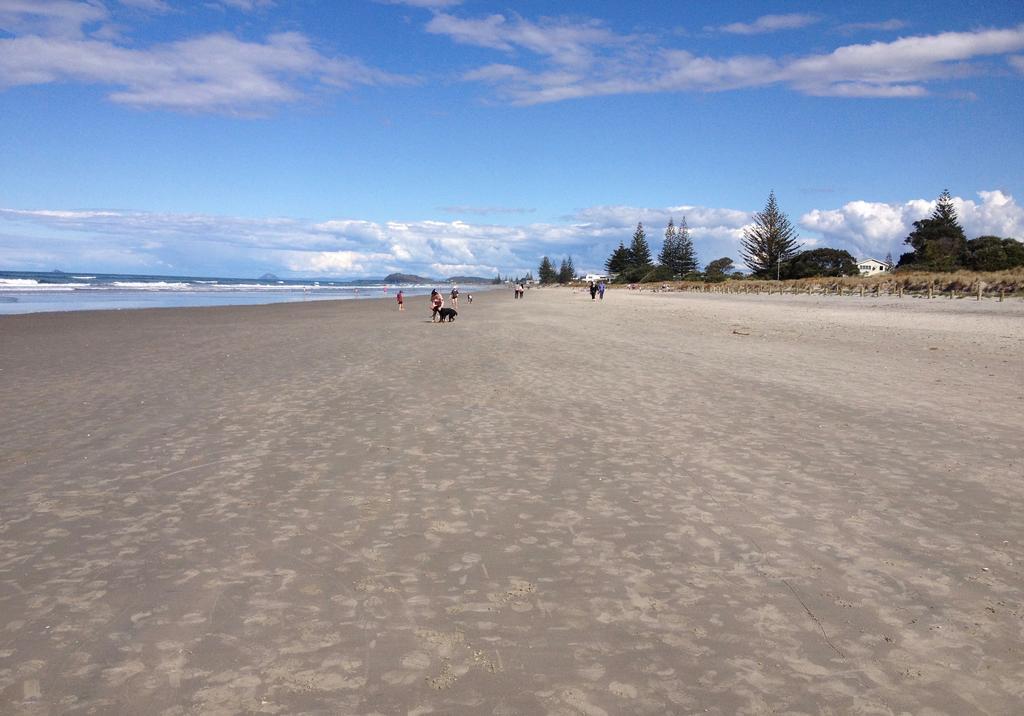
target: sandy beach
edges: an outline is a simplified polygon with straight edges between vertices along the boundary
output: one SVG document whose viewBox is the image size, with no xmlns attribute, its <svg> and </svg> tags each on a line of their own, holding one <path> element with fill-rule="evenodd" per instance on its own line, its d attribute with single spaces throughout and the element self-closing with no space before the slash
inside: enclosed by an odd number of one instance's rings
<svg viewBox="0 0 1024 716">
<path fill-rule="evenodd" d="M 481 292 L 453 324 L 431 325 L 424 298 L 398 313 L 392 300 L 0 316 L 0 712 L 16 714 L 763 714 L 1009 714 L 1024 702 L 1024 302 L 610 292 L 602 303 L 566 289 L 544 289 L 515 302 L 510 291 Z"/>
</svg>

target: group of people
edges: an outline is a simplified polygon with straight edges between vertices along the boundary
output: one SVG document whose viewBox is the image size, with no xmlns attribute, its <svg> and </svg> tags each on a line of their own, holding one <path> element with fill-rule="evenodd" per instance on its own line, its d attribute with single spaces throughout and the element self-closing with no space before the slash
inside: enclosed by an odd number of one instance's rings
<svg viewBox="0 0 1024 716">
<path fill-rule="evenodd" d="M 601 301 L 603 300 L 606 286 L 603 280 L 596 283 L 593 281 L 589 281 L 589 290 L 592 300 L 594 300 L 599 296 Z"/>
<path fill-rule="evenodd" d="M 439 319 L 444 320 L 445 315 L 444 306 L 444 297 L 437 289 L 433 289 L 430 296 L 430 304 L 432 312 L 431 321 L 433 322 Z M 450 321 L 453 313 L 458 310 L 460 292 L 457 286 L 453 286 L 450 293 L 451 310 L 447 311 Z M 467 300 L 469 304 L 473 302 L 472 294 L 467 294 Z"/>
<path fill-rule="evenodd" d="M 525 293 L 525 287 L 523 283 L 518 283 L 514 285 L 514 298 L 519 299 L 523 298 Z"/>
<path fill-rule="evenodd" d="M 444 296 L 436 289 L 432 289 L 430 296 L 430 305 L 432 312 L 431 322 L 434 322 L 441 316 L 441 311 L 444 307 Z M 450 293 L 451 308 L 457 310 L 460 293 L 457 286 L 454 285 Z M 395 296 L 399 311 L 404 311 L 404 291 L 400 288 Z M 472 303 L 473 299 L 472 294 L 467 294 L 467 299 L 468 303 Z"/>
</svg>

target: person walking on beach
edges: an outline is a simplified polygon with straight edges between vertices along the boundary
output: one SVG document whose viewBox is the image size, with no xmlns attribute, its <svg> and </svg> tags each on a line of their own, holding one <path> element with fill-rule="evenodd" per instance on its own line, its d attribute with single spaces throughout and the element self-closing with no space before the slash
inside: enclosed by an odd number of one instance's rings
<svg viewBox="0 0 1024 716">
<path fill-rule="evenodd" d="M 591 297 L 592 301 L 595 300 L 598 289 L 596 284 L 592 281 L 589 281 L 589 290 Z"/>
<path fill-rule="evenodd" d="M 458 304 L 459 291 L 457 286 L 453 286 L 450 295 L 452 307 L 457 310 Z"/>
<path fill-rule="evenodd" d="M 435 288 L 431 294 L 432 322 L 436 321 L 439 315 L 440 309 L 443 307 L 444 303 L 442 295 Z"/>
<path fill-rule="evenodd" d="M 606 288 L 604 281 L 599 281 L 597 289 L 599 294 L 600 300 L 604 301 L 603 300 Z"/>
<path fill-rule="evenodd" d="M 404 297 L 403 290 L 399 289 L 396 295 L 396 299 L 399 311 L 404 311 Z"/>
<path fill-rule="evenodd" d="M 469 304 L 472 304 L 473 300 L 473 298 L 472 294 L 467 294 L 467 300 Z"/>
</svg>

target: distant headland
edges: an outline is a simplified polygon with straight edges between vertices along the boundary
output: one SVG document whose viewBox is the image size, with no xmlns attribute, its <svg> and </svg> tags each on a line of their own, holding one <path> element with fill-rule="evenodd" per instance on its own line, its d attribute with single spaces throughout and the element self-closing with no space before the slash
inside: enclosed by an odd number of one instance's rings
<svg viewBox="0 0 1024 716">
<path fill-rule="evenodd" d="M 493 278 L 466 276 L 453 276 L 446 279 L 440 279 L 420 276 L 414 274 L 396 273 L 392 273 L 383 278 L 384 283 L 405 284 L 455 283 L 472 284 L 489 284 L 494 282 Z"/>
</svg>

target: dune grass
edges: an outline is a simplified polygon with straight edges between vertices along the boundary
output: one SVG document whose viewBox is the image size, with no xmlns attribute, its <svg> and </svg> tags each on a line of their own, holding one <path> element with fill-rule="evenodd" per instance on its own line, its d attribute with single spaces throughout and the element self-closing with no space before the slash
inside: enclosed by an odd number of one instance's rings
<svg viewBox="0 0 1024 716">
<path fill-rule="evenodd" d="M 901 271 L 870 276 L 822 277 L 776 281 L 743 278 L 731 279 L 718 283 L 707 283 L 687 281 L 663 282 L 659 284 L 642 284 L 646 289 L 655 286 L 666 287 L 670 290 L 721 290 L 729 292 L 764 292 L 859 293 L 862 287 L 866 293 L 896 293 L 901 290 L 906 293 L 927 293 L 930 289 L 935 293 L 976 293 L 980 283 L 985 295 L 999 294 L 1024 296 L 1024 267 L 1009 270 L 993 272 L 979 272 L 963 270 L 948 273 Z"/>
</svg>

